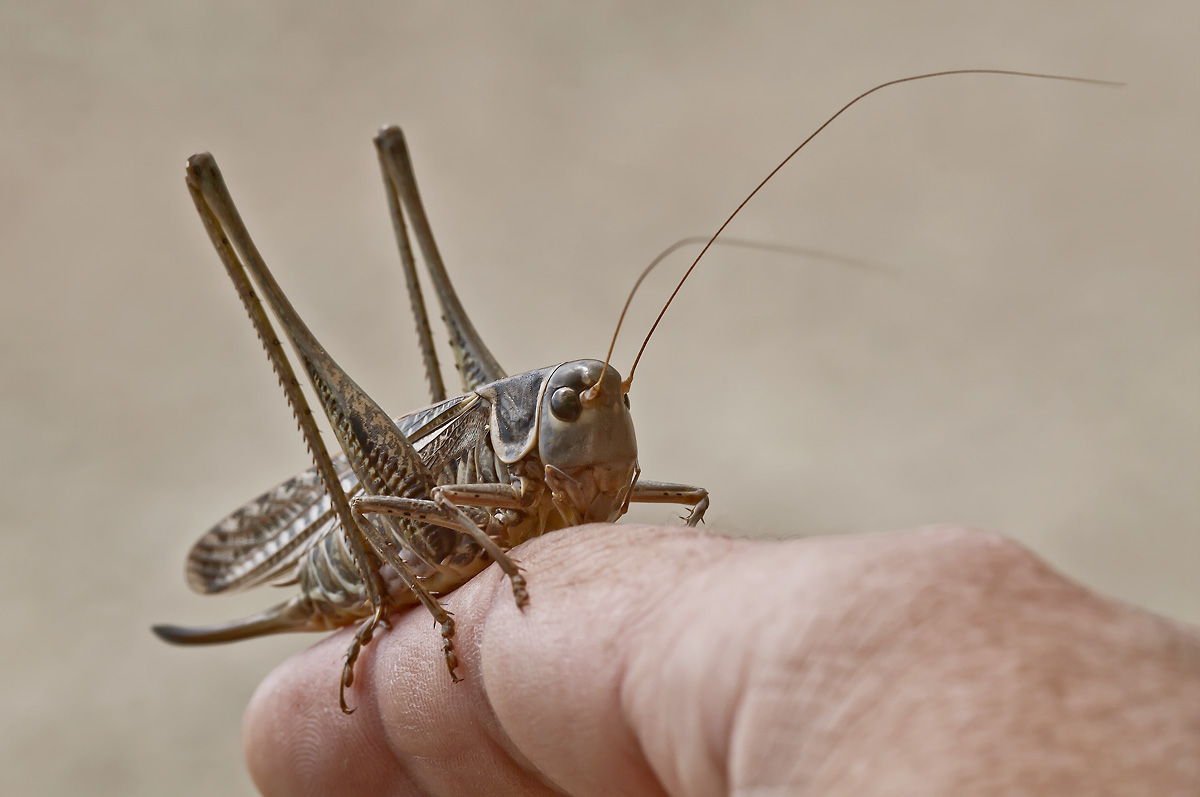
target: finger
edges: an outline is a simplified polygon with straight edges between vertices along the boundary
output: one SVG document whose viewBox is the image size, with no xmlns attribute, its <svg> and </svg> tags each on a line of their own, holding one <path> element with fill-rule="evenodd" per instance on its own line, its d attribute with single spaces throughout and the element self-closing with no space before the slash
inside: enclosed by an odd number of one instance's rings
<svg viewBox="0 0 1200 797">
<path fill-rule="evenodd" d="M 752 542 L 676 527 L 589 527 L 524 546 L 521 557 L 530 567 L 530 583 L 554 600 L 533 600 L 533 612 L 524 617 L 507 602 L 496 600 L 482 622 L 481 656 L 487 697 L 506 734 L 532 764 L 570 795 L 639 794 L 721 795 L 749 786 L 776 793 L 803 779 L 800 751 L 815 749 L 825 715 L 834 712 L 858 662 L 847 650 L 830 645 L 831 638 L 849 638 L 851 648 L 875 633 L 870 623 L 857 622 L 865 580 L 887 585 L 906 571 L 895 567 L 897 550 L 911 546 L 910 535 Z"/>
<path fill-rule="evenodd" d="M 251 699 L 243 721 L 243 746 L 250 774 L 263 795 L 315 795 L 419 793 L 418 784 L 405 772 L 388 746 L 374 702 L 362 699 L 363 690 L 353 691 L 360 704 L 353 715 L 339 719 L 335 674 L 339 672 L 352 630 L 329 637 L 302 654 L 283 663 L 263 681 Z M 357 674 L 361 682 L 371 666 L 370 657 L 365 655 L 358 661 Z"/>
<path fill-rule="evenodd" d="M 336 687 L 345 632 L 281 667 L 260 689 L 247 713 L 247 750 L 252 771 L 264 792 L 279 778 L 288 785 L 278 792 L 362 793 L 389 784 L 400 793 L 536 793 L 550 783 L 572 794 L 724 793 L 731 777 L 778 784 L 795 758 L 787 753 L 763 760 L 779 728 L 784 746 L 794 749 L 836 699 L 822 683 L 831 678 L 848 682 L 853 657 L 837 652 L 813 655 L 830 636 L 854 637 L 847 628 L 871 634 L 872 623 L 845 622 L 868 573 L 886 585 L 915 571 L 895 565 L 894 549 L 910 547 L 909 536 L 755 543 L 672 527 L 592 526 L 544 536 L 522 545 L 518 553 L 529 576 L 531 606 L 519 611 L 499 570 L 489 569 L 444 600 L 456 618 L 463 683 L 450 684 L 435 631 L 424 611 L 405 612 L 365 650 L 351 697 L 360 708 L 349 718 L 336 711 Z M 297 723 L 289 738 L 274 730 L 281 723 Z M 298 751 L 281 744 L 293 737 L 309 743 Z M 737 762 L 762 762 L 748 773 Z M 738 723 L 749 711 L 756 721 Z"/>
<path fill-rule="evenodd" d="M 589 527 L 523 548 L 521 554 L 529 569 L 533 603 L 525 618 L 506 601 L 494 601 L 482 623 L 481 656 L 487 698 L 508 736 L 527 759 L 563 790 L 573 795 L 703 793 L 680 788 L 692 778 L 720 790 L 725 778 L 724 732 L 741 681 L 735 667 L 719 682 L 699 683 L 713 664 L 715 648 L 730 640 L 711 634 L 713 626 L 697 621 L 697 612 L 725 625 L 713 602 L 740 603 L 736 595 L 723 594 L 718 582 L 733 553 L 747 549 L 747 543 L 676 527 Z"/>
<path fill-rule="evenodd" d="M 785 730 L 787 745 L 796 745 L 826 699 L 824 657 L 811 655 L 818 640 L 840 629 L 853 602 L 845 597 L 861 591 L 865 560 L 888 581 L 912 569 L 892 567 L 891 549 L 905 546 L 904 537 L 755 543 L 671 527 L 591 526 L 537 538 L 518 550 L 529 577 L 531 604 L 524 612 L 516 609 L 506 579 L 490 568 L 444 600 L 459 627 L 456 642 L 464 682 L 451 685 L 435 634 L 424 611 L 405 612 L 365 650 L 351 697 L 360 708 L 349 718 L 337 711 L 335 693 L 345 632 L 281 667 L 261 688 L 247 713 L 247 751 L 256 782 L 268 793 L 275 778 L 288 779 L 284 794 L 306 786 L 325 794 L 358 793 L 392 782 L 400 793 L 537 793 L 548 782 L 574 795 L 602 794 L 723 793 L 731 761 L 759 760 L 776 726 Z M 298 723 L 295 738 L 322 741 L 322 753 L 301 756 L 270 734 L 279 723 Z M 755 697 L 753 712 L 766 721 L 736 730 L 748 682 Z M 793 760 L 784 754 L 773 767 Z"/>
<path fill-rule="evenodd" d="M 415 607 L 392 617 L 392 630 L 378 633 L 357 662 L 354 686 L 346 692 L 355 713 L 345 716 L 338 707 L 337 692 L 344 652 L 354 630 L 340 632 L 281 665 L 259 687 L 247 708 L 243 734 L 247 762 L 256 785 L 266 795 L 452 794 L 487 793 L 500 795 L 550 793 L 532 767 L 513 756 L 484 695 L 478 662 L 477 627 L 464 616 L 458 617 L 456 643 L 463 682 L 452 684 L 442 654 L 439 636 L 423 608 Z M 475 615 L 474 604 L 493 597 L 476 587 L 445 603 L 450 610 Z"/>
<path fill-rule="evenodd" d="M 681 529 L 594 526 L 551 535 L 521 547 L 520 557 L 530 577 L 532 604 L 523 614 L 515 608 L 507 582 L 489 569 L 446 600 L 459 621 L 464 683 L 450 686 L 435 634 L 422 612 L 409 612 L 367 649 L 354 691 L 360 713 L 346 719 L 336 708 L 336 685 L 346 634 L 320 645 L 285 665 L 264 683 L 247 713 L 247 754 L 257 783 L 265 793 L 547 794 L 549 781 L 571 794 L 717 794 L 738 790 L 861 793 L 894 787 L 900 774 L 920 772 L 923 785 L 941 784 L 940 794 L 979 791 L 971 783 L 1044 784 L 1050 776 L 1078 783 L 1152 782 L 1154 774 L 1186 775 L 1196 734 L 1180 726 L 1179 696 L 1194 684 L 1196 638 L 1157 618 L 1097 597 L 1053 572 L 1025 550 L 994 535 L 953 528 L 752 545 Z M 1110 755 L 1126 738 L 1164 739 L 1131 759 Z M 1048 757 L 1042 741 L 1050 731 L 1062 742 Z"/>
<path fill-rule="evenodd" d="M 463 682 L 451 685 L 437 638 L 425 612 L 413 610 L 393 617 L 393 630 L 381 634 L 364 650 L 349 697 L 358 710 L 348 718 L 336 710 L 337 674 L 350 631 L 338 634 L 281 666 L 261 686 L 248 708 L 245 726 L 246 755 L 255 781 L 265 793 L 349 794 L 383 790 L 395 793 L 547 793 L 546 777 L 573 794 L 599 793 L 658 794 L 662 790 L 619 695 L 631 661 L 627 652 L 641 647 L 642 628 L 671 628 L 663 613 L 677 610 L 678 596 L 705 562 L 716 562 L 738 542 L 680 529 L 592 527 L 537 539 L 518 551 L 531 583 L 531 605 L 523 613 L 514 606 L 507 581 L 491 568 L 443 601 L 456 618 L 456 645 Z"/>
</svg>

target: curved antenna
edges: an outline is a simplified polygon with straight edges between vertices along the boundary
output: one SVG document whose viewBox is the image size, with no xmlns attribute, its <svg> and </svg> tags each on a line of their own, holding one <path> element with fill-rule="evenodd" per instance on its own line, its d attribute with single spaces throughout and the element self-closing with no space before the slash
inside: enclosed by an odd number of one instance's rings
<svg viewBox="0 0 1200 797">
<path fill-rule="evenodd" d="M 883 272 L 892 271 L 887 266 L 861 259 L 841 255 L 814 248 L 772 243 L 734 237 L 726 236 L 714 242 L 719 245 L 822 259 L 860 269 Z M 628 310 L 634 297 L 647 276 L 670 255 L 685 246 L 712 243 L 712 239 L 708 236 L 695 235 L 679 239 L 663 250 L 647 265 L 638 277 L 628 295 L 622 309 L 608 349 L 598 385 L 602 381 L 610 364 L 612 354 Z"/>
<path fill-rule="evenodd" d="M 835 120 L 851 107 L 869 95 L 885 88 L 904 83 L 938 77 L 968 74 L 988 74 L 1045 79 L 1114 87 L 1124 86 L 1124 83 L 1086 78 L 1000 69 L 957 69 L 921 74 L 884 82 L 860 94 L 839 109 L 785 157 L 742 201 L 709 239 L 679 282 L 655 320 L 641 346 L 623 386 L 623 390 L 627 391 L 632 382 L 633 375 L 651 337 L 676 296 L 700 260 L 729 224 L 757 193 L 769 181 L 803 148 Z"/>
</svg>

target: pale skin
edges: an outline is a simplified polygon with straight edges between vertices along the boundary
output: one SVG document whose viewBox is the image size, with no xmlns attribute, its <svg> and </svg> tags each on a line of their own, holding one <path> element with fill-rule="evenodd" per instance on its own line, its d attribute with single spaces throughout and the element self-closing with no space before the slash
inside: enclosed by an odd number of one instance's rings
<svg viewBox="0 0 1200 797">
<path fill-rule="evenodd" d="M 428 613 L 418 607 L 398 614 L 364 651 L 348 699 L 358 710 L 347 717 L 337 707 L 337 675 L 351 628 L 283 664 L 262 683 L 246 713 L 243 739 L 252 777 L 265 795 L 440 794 L 705 795 L 1200 794 L 1200 631 L 1098 595 L 1058 574 L 1028 551 L 998 535 L 952 527 L 847 537 L 754 543 L 686 529 L 621 525 L 577 528 L 539 538 L 513 551 L 528 577 L 530 605 L 518 611 L 508 582 L 494 566 L 442 601 L 455 616 L 462 683 L 451 684 Z"/>
</svg>

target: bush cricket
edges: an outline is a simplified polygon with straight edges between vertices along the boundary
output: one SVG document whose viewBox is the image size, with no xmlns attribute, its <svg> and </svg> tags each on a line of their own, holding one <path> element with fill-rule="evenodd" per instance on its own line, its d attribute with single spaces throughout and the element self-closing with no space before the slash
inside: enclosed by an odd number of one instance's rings
<svg viewBox="0 0 1200 797">
<path fill-rule="evenodd" d="M 580 359 L 509 376 L 502 370 L 471 323 L 451 283 L 430 230 L 403 135 L 397 127 L 386 128 L 374 138 L 430 391 L 431 405 L 393 419 L 337 365 L 292 307 L 248 234 L 213 157 L 205 152 L 188 159 L 186 182 L 195 206 L 278 376 L 315 466 L 253 499 L 212 528 L 193 547 L 187 559 L 187 582 L 206 595 L 282 580 L 299 587 L 295 596 L 257 615 L 205 628 L 156 625 L 153 631 L 169 643 L 190 644 L 225 642 L 285 631 L 321 631 L 361 623 L 348 648 L 338 698 L 344 713 L 358 655 L 395 608 L 421 602 L 440 626 L 443 650 L 451 679 L 458 681 L 453 620 L 435 597 L 457 588 L 494 561 L 509 578 L 518 607 L 530 600 L 524 574 L 507 552 L 527 539 L 569 526 L 619 520 L 633 502 L 680 504 L 691 509 L 684 521 L 691 527 L 702 521 L 710 499 L 702 487 L 642 479 L 629 397 L 634 372 L 652 334 L 695 266 L 749 200 L 805 146 L 848 108 L 874 92 L 900 83 L 958 74 L 983 73 L 1110 85 L 1107 81 L 1004 70 L 966 69 L 918 75 L 882 83 L 850 101 L 812 133 L 769 173 L 704 244 L 652 325 L 625 380 L 609 363 L 628 305 L 647 274 L 680 242 L 663 253 L 642 272 L 629 295 L 604 361 Z M 409 233 L 419 248 L 446 324 L 464 393 L 447 398 Z M 295 368 L 265 308 L 270 307 L 340 444 L 341 454 L 334 456 L 324 445 Z"/>
</svg>

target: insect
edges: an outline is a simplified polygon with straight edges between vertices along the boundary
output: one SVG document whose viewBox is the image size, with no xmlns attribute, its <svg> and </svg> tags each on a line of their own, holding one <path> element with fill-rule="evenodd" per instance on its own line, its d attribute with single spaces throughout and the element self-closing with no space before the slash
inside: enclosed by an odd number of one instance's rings
<svg viewBox="0 0 1200 797">
<path fill-rule="evenodd" d="M 213 594 L 285 579 L 299 588 L 293 597 L 257 615 L 210 627 L 154 626 L 155 633 L 168 642 L 190 644 L 225 642 L 278 632 L 329 630 L 359 622 L 340 677 L 339 702 L 344 712 L 357 658 L 392 610 L 416 602 L 426 607 L 439 625 L 449 676 L 458 681 L 453 620 L 434 596 L 452 591 L 493 562 L 508 576 L 518 607 L 529 601 L 525 576 L 507 552 L 525 540 L 572 525 L 618 520 L 634 502 L 679 504 L 689 508 L 688 526 L 701 522 L 710 500 L 704 487 L 642 479 L 629 399 L 633 375 L 647 343 L 684 282 L 736 214 L 793 156 L 843 112 L 871 93 L 895 84 L 953 74 L 987 73 L 1115 85 L 1103 81 L 1000 70 L 955 70 L 891 80 L 859 95 L 826 121 L 766 176 L 707 241 L 662 308 L 624 381 L 610 363 L 613 346 L 634 293 L 662 255 L 646 268 L 630 293 L 605 360 L 573 360 L 510 376 L 501 369 L 464 311 L 435 245 L 403 135 L 395 126 L 381 130 L 375 141 L 429 387 L 431 405 L 397 418 L 390 416 L 340 368 L 294 310 L 250 238 L 212 155 L 199 153 L 188 160 L 186 182 L 204 226 L 262 342 L 316 465 L 255 498 L 214 526 L 193 546 L 187 561 L 187 583 L 199 592 Z M 445 321 L 464 393 L 447 398 L 417 270 L 410 230 L 421 252 Z M 325 446 L 295 371 L 304 372 L 343 452 L 335 457 Z M 295 354 L 296 369 L 266 311 L 269 307 Z"/>
</svg>

